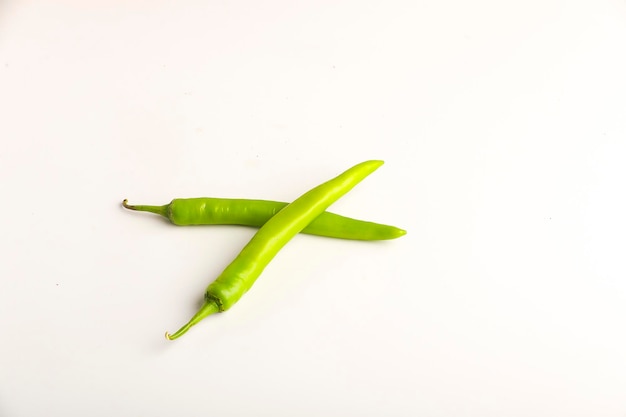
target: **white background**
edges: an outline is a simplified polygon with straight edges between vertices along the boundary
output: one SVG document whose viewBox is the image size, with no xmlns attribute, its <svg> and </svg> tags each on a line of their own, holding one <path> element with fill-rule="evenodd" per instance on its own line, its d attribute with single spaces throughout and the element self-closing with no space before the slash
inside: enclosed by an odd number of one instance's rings
<svg viewBox="0 0 626 417">
<path fill-rule="evenodd" d="M 626 196 L 626 3 L 622 1 L 330 1 L 4 1 L 0 2 L 0 416 L 155 416 L 626 416 Z M 387 163 L 331 208 L 333 212 L 404 227 L 409 234 L 399 240 L 371 243 L 298 236 L 278 255 L 246 296 L 229 312 L 208 318 L 176 342 L 165 341 L 163 332 L 175 330 L 193 314 L 205 289 L 255 232 L 241 227 L 176 227 L 148 214 L 125 211 L 119 204 L 124 197 L 137 204 L 164 204 L 176 197 L 214 196 L 289 200 L 365 159 L 383 159 Z"/>
</svg>

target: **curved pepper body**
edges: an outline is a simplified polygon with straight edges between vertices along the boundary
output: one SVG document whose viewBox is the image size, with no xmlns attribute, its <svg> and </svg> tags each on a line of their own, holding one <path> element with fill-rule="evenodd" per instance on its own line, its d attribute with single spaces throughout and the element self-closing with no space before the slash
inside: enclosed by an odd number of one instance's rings
<svg viewBox="0 0 626 417">
<path fill-rule="evenodd" d="M 205 298 L 215 298 L 219 300 L 221 312 L 227 310 L 240 299 L 242 295 L 249 290 L 263 270 L 289 240 L 299 233 L 334 202 L 350 190 L 368 175 L 382 165 L 383 161 L 367 161 L 352 168 L 335 178 L 312 189 L 278 212 L 263 225 L 235 259 L 206 290 Z"/>
<path fill-rule="evenodd" d="M 280 250 L 297 234 L 322 213 L 333 203 L 349 191 L 357 184 L 382 165 L 383 161 L 366 161 L 351 168 L 333 179 L 310 190 L 278 212 L 263 225 L 239 254 L 224 270 L 213 283 L 208 286 L 205 292 L 205 301 L 203 305 L 187 324 L 172 335 L 166 334 L 167 339 L 177 339 L 192 326 L 196 324 L 209 315 L 219 311 L 229 310 L 252 286 L 264 269 Z"/>
</svg>

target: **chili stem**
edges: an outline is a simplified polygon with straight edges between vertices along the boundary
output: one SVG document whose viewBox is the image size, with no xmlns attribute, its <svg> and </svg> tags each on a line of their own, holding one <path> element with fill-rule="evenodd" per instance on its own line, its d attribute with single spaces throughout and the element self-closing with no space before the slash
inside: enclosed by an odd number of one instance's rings
<svg viewBox="0 0 626 417">
<path fill-rule="evenodd" d="M 167 205 L 160 206 L 144 205 L 129 205 L 127 199 L 124 199 L 122 203 L 123 207 L 132 210 L 149 212 L 161 215 L 167 217 Z"/>
<path fill-rule="evenodd" d="M 183 326 L 177 331 L 173 334 L 165 333 L 165 337 L 170 340 L 176 339 L 185 333 L 193 326 L 205 318 L 212 314 L 219 312 L 219 307 L 216 301 L 212 300 L 206 300 L 202 306 L 196 314 L 190 319 L 188 323 Z"/>
</svg>

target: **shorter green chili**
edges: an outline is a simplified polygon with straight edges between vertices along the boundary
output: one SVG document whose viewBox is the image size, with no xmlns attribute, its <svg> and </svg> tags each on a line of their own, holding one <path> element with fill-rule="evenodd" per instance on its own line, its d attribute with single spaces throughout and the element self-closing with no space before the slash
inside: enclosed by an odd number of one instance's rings
<svg viewBox="0 0 626 417">
<path fill-rule="evenodd" d="M 340 198 L 366 177 L 382 165 L 383 161 L 372 160 L 364 162 L 354 166 L 338 176 L 310 190 L 285 207 L 268 220 L 257 232 L 236 258 L 229 264 L 213 283 L 208 286 L 204 295 L 204 303 L 195 315 L 186 324 L 173 334 L 166 333 L 166 338 L 171 340 L 179 337 L 185 333 L 193 326 L 211 314 L 228 310 L 249 290 L 264 269 L 280 250 L 286 244 L 333 203 Z"/>
<path fill-rule="evenodd" d="M 172 200 L 169 204 L 160 206 L 140 205 L 129 205 L 126 199 L 122 203 L 125 208 L 133 210 L 149 212 L 161 215 L 174 224 L 179 226 L 196 225 L 237 225 L 257 227 L 261 227 L 277 213 L 288 205 L 284 202 L 262 200 L 215 198 L 188 198 Z M 406 234 L 405 230 L 393 226 L 359 220 L 324 211 L 308 225 L 301 233 L 344 239 L 359 240 L 385 240 L 398 238 Z"/>
</svg>

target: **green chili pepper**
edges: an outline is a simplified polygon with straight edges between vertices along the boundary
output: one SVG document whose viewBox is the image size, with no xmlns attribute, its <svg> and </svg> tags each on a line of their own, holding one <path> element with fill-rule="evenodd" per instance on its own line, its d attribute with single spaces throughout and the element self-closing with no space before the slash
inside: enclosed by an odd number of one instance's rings
<svg viewBox="0 0 626 417">
<path fill-rule="evenodd" d="M 203 319 L 212 314 L 228 310 L 248 291 L 265 268 L 285 244 L 337 200 L 349 191 L 357 184 L 382 165 L 383 161 L 372 160 L 358 164 L 333 179 L 314 188 L 304 194 L 281 210 L 268 220 L 257 232 L 236 258 L 225 269 L 214 282 L 207 287 L 204 297 L 203 305 L 190 321 L 173 334 L 165 333 L 166 338 L 172 340 L 178 338 Z"/>
<path fill-rule="evenodd" d="M 179 226 L 194 225 L 238 225 L 260 227 L 288 204 L 284 202 L 261 200 L 213 198 L 190 198 L 186 199 L 174 199 L 169 204 L 160 206 L 140 205 L 129 205 L 125 199 L 122 204 L 126 209 L 156 213 L 166 218 L 174 224 Z M 353 219 L 328 212 L 324 212 L 303 229 L 301 233 L 337 238 L 357 240 L 381 240 L 394 239 L 406 234 L 406 231 L 393 226 Z"/>
</svg>

